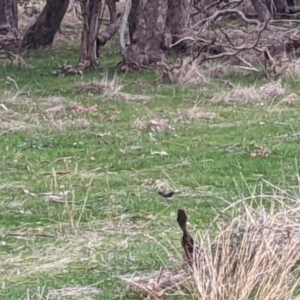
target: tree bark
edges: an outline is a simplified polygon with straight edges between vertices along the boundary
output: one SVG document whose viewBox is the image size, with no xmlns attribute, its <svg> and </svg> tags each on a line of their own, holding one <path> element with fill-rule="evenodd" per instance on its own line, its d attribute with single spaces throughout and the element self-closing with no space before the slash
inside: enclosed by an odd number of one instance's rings
<svg viewBox="0 0 300 300">
<path fill-rule="evenodd" d="M 287 0 L 287 5 L 291 7 L 295 6 L 295 0 Z"/>
<path fill-rule="evenodd" d="M 0 40 L 4 39 L 7 40 L 13 40 L 17 39 L 18 21 L 18 19 L 17 0 L 0 0 Z"/>
<path fill-rule="evenodd" d="M 129 35 L 130 40 L 130 44 L 134 43 L 133 42 L 133 35 L 136 30 L 136 29 L 138 18 L 139 1 L 136 1 L 132 0 L 131 8 L 128 19 Z"/>
<path fill-rule="evenodd" d="M 155 68 L 157 63 L 165 60 L 165 50 L 170 47 L 171 40 L 171 36 L 166 26 L 167 10 L 167 0 L 132 0 L 132 6 L 129 18 L 130 39 L 131 43 L 124 56 L 124 63 L 121 70 L 125 71 L 134 70 L 138 70 L 141 68 Z"/>
<path fill-rule="evenodd" d="M 42 48 L 51 47 L 53 43 L 55 35 L 60 28 L 61 23 L 64 17 L 67 10 L 69 4 L 69 0 L 47 0 L 46 4 L 43 10 L 34 23 L 34 24 L 29 27 L 24 36 L 22 42 L 22 47 L 28 49 L 35 49 Z"/>
<path fill-rule="evenodd" d="M 251 2 L 255 9 L 261 22 L 266 22 L 271 16 L 270 12 L 269 11 L 265 5 L 260 1 L 262 0 L 251 0 Z"/>
<path fill-rule="evenodd" d="M 116 8 L 116 2 L 119 0 L 105 0 L 106 4 L 109 10 L 110 18 L 110 22 L 107 28 L 99 33 L 97 37 L 97 57 L 99 57 L 100 52 L 100 48 L 104 46 L 117 32 L 119 29 L 121 21 L 121 18 L 119 17 L 118 16 Z"/>
<path fill-rule="evenodd" d="M 192 36 L 191 30 L 189 28 L 189 24 L 191 8 L 190 0 L 168 0 L 168 10 L 167 15 L 166 24 L 171 34 L 172 38 L 172 44 L 187 36 Z M 185 50 L 190 45 L 190 41 L 183 41 L 176 46 L 176 50 Z"/>
<path fill-rule="evenodd" d="M 276 13 L 286 13 L 286 1 L 280 0 L 273 0 L 276 11 Z"/>
<path fill-rule="evenodd" d="M 98 60 L 97 62 L 98 57 L 97 52 L 97 36 L 99 28 L 99 19 L 101 11 L 102 5 L 101 0 L 81 0 L 81 6 L 83 18 L 83 26 L 81 40 L 81 52 L 78 67 L 82 70 L 92 67 L 98 66 Z"/>
<path fill-rule="evenodd" d="M 285 13 L 286 11 L 286 1 L 284 0 L 265 0 L 266 4 L 266 6 L 271 14 L 281 13 Z"/>
</svg>

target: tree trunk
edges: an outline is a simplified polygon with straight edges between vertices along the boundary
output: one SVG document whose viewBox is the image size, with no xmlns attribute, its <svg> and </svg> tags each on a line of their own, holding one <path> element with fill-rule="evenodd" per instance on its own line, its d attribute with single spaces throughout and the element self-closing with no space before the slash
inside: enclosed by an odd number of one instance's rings
<svg viewBox="0 0 300 300">
<path fill-rule="evenodd" d="M 4 39 L 7 40 L 14 40 L 17 38 L 18 22 L 17 0 L 0 0 L 0 40 Z"/>
<path fill-rule="evenodd" d="M 54 40 L 55 35 L 60 28 L 61 23 L 64 17 L 67 10 L 69 4 L 69 0 L 47 0 L 46 4 L 43 10 L 34 23 L 34 24 L 29 27 L 24 36 L 22 42 L 22 47 L 28 49 L 35 49 L 42 48 L 51 47 Z"/>
<path fill-rule="evenodd" d="M 270 13 L 275 15 L 277 13 L 285 13 L 286 11 L 286 1 L 284 0 L 265 0 L 266 4 L 266 6 L 270 12 Z"/>
<path fill-rule="evenodd" d="M 128 19 L 128 24 L 129 32 L 130 44 L 134 43 L 133 42 L 133 35 L 136 30 L 137 23 L 138 17 L 138 15 L 139 1 L 136 1 L 132 0 L 131 10 L 130 11 Z"/>
<path fill-rule="evenodd" d="M 293 1 L 285 0 L 264 0 L 266 1 L 266 5 L 269 11 L 275 15 L 278 14 L 284 14 L 289 13 L 288 7 L 289 5 L 289 3 L 293 3 Z"/>
<path fill-rule="evenodd" d="M 270 20 L 271 15 L 269 11 L 265 5 L 260 1 L 262 0 L 251 0 L 251 2 L 255 9 L 261 22 L 266 22 L 269 18 Z"/>
<path fill-rule="evenodd" d="M 97 56 L 97 36 L 99 28 L 99 19 L 102 7 L 101 0 L 82 0 L 81 5 L 82 12 L 83 18 L 83 26 L 81 40 L 81 52 L 78 67 L 83 70 L 91 67 L 95 67 L 98 65 Z"/>
<path fill-rule="evenodd" d="M 190 0 L 168 0 L 168 10 L 167 15 L 166 24 L 172 36 L 172 43 L 175 43 L 184 37 L 193 35 L 190 30 L 188 24 L 189 26 L 190 15 L 191 9 Z M 185 50 L 190 45 L 190 41 L 186 40 L 178 44 L 175 48 L 178 50 Z"/>
<path fill-rule="evenodd" d="M 108 8 L 110 17 L 110 22 L 107 28 L 99 33 L 97 37 L 97 58 L 99 57 L 100 53 L 100 48 L 104 46 L 117 32 L 119 29 L 121 21 L 121 20 L 120 16 L 119 18 L 117 13 L 116 4 L 117 0 L 105 0 L 106 4 Z"/>
<path fill-rule="evenodd" d="M 132 9 L 130 15 L 130 34 L 131 44 L 126 51 L 124 58 L 124 64 L 121 69 L 122 71 L 133 70 L 138 70 L 141 68 L 149 68 L 156 67 L 157 63 L 165 60 L 165 56 L 164 51 L 170 47 L 171 37 L 166 26 L 167 10 L 167 0 L 132 0 Z"/>
</svg>

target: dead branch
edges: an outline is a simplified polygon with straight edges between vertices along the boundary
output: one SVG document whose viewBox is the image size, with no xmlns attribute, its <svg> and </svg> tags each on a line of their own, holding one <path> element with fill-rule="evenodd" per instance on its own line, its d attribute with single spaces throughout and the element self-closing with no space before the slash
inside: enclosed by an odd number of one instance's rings
<svg viewBox="0 0 300 300">
<path fill-rule="evenodd" d="M 226 57 L 234 56 L 236 57 L 240 52 L 253 49 L 254 50 L 261 53 L 264 53 L 266 58 L 270 64 L 274 64 L 274 60 L 271 56 L 267 48 L 265 47 L 259 47 L 258 44 L 260 40 L 262 34 L 267 27 L 270 20 L 270 19 L 266 22 L 265 22 L 258 34 L 257 38 L 254 44 L 247 45 L 243 44 L 239 46 L 236 46 L 232 47 L 232 51 L 224 52 L 214 55 L 208 56 L 202 59 L 200 63 L 200 65 L 204 63 L 205 61 L 219 59 Z M 227 40 L 230 40 L 228 35 L 226 34 L 225 36 Z M 230 45 L 234 45 L 233 42 L 230 41 Z"/>
<path fill-rule="evenodd" d="M 194 11 L 192 16 L 201 15 L 201 20 L 190 25 L 191 30 L 174 43 L 171 44 L 171 48 L 184 41 L 189 41 L 189 46 L 192 46 L 192 51 L 182 56 L 189 56 L 189 60 L 173 67 L 163 64 L 159 65 L 160 73 L 159 79 L 164 78 L 171 82 L 178 82 L 176 74 L 188 68 L 198 68 L 203 71 L 203 64 L 208 61 L 217 60 L 225 61 L 230 63 L 234 62 L 239 68 L 254 72 L 273 80 L 278 78 L 287 70 L 287 64 L 286 57 L 289 61 L 292 57 L 300 57 L 300 39 L 297 35 L 294 41 L 291 37 L 298 34 L 298 30 L 289 23 L 293 22 L 300 22 L 299 20 L 287 19 L 289 20 L 271 20 L 271 14 L 264 11 L 266 6 L 254 6 L 256 13 L 256 19 L 252 19 L 249 15 L 236 8 L 244 1 L 242 0 L 233 0 L 229 1 L 223 0 L 212 0 L 208 6 L 203 5 L 203 1 L 199 4 L 193 6 Z M 243 29 L 238 27 L 234 24 L 226 21 L 227 17 L 233 15 L 244 23 Z M 291 27 L 278 26 L 270 25 L 277 22 L 285 22 L 287 21 Z M 263 2 L 261 1 L 251 0 L 252 5 Z M 291 7 L 297 15 L 299 7 Z M 218 28 L 209 28 L 215 24 Z M 257 61 L 260 65 L 260 69 L 256 66 Z M 282 55 L 284 51 L 287 55 Z M 248 24 L 255 25 L 250 27 Z M 292 32 L 291 28 L 296 31 Z M 212 30 L 205 30 L 208 28 Z"/>
<path fill-rule="evenodd" d="M 241 11 L 233 9 L 229 9 L 222 11 L 218 11 L 213 14 L 213 15 L 198 22 L 192 26 L 192 28 L 201 27 L 209 27 L 212 22 L 221 17 L 230 15 L 235 14 L 239 16 L 242 20 L 249 24 L 255 25 L 258 27 L 262 24 L 258 21 L 253 19 L 249 19 L 245 17 L 245 15 Z"/>
<path fill-rule="evenodd" d="M 204 10 L 207 11 L 214 7 L 215 6 L 216 6 L 222 3 L 223 2 L 225 1 L 223 0 L 220 0 L 216 1 L 212 3 L 206 7 L 205 8 Z"/>
<path fill-rule="evenodd" d="M 225 1 L 223 0 L 219 0 L 217 1 L 216 1 L 212 3 L 205 7 L 200 7 L 197 5 L 193 5 L 193 8 L 197 11 L 194 13 L 192 13 L 190 17 L 192 18 L 202 13 L 205 13 L 207 16 L 210 10 L 211 9 L 216 6 L 222 3 L 223 2 Z"/>
<path fill-rule="evenodd" d="M 191 41 L 203 43 L 206 44 L 211 42 L 200 38 L 191 36 L 186 36 L 188 37 L 184 37 L 180 39 L 174 43 L 170 45 L 171 48 L 177 45 L 183 41 L 187 40 L 191 40 Z"/>
</svg>

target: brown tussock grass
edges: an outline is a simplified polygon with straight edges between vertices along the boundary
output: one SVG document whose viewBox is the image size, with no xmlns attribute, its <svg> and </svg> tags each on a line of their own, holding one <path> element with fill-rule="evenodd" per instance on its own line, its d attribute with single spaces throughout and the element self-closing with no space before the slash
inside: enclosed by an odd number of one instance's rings
<svg viewBox="0 0 300 300">
<path fill-rule="evenodd" d="M 181 64 L 177 64 L 171 67 L 164 63 L 159 64 L 157 70 L 157 77 L 156 82 L 160 83 L 164 81 L 170 82 L 173 84 L 188 85 L 203 83 L 207 84 L 210 82 L 210 78 L 203 72 L 202 68 L 200 68 L 197 60 L 192 60 L 188 57 L 183 60 Z"/>
<path fill-rule="evenodd" d="M 232 204 L 222 211 L 222 216 L 227 213 L 231 216 L 229 221 L 223 221 L 217 217 L 213 222 L 214 227 L 198 233 L 198 243 L 194 250 L 193 259 L 191 267 L 184 267 L 179 263 L 177 268 L 169 269 L 165 268 L 153 274 L 146 276 L 135 276 L 122 278 L 128 282 L 132 291 L 150 299 L 163 299 L 169 295 L 184 295 L 198 300 L 226 300 L 230 299 L 247 300 L 253 299 L 264 300 L 286 300 L 295 299 L 296 291 L 300 284 L 300 229 L 299 225 L 300 211 L 297 199 L 282 194 L 278 196 L 262 195 L 256 198 L 253 196 L 243 199 Z M 268 210 L 260 204 L 262 199 L 271 203 Z"/>
<path fill-rule="evenodd" d="M 234 86 L 230 91 L 221 91 L 216 93 L 211 100 L 212 103 L 224 103 L 234 105 L 245 104 L 258 105 L 262 105 L 271 104 L 275 101 L 279 100 L 283 102 L 287 101 L 289 102 L 293 102 L 297 101 L 297 95 L 286 90 L 286 88 L 282 84 L 280 80 L 276 82 L 271 82 L 259 87 L 255 86 L 245 87 L 238 86 Z"/>
<path fill-rule="evenodd" d="M 188 109 L 178 110 L 175 117 L 174 116 L 174 121 L 177 123 L 188 123 L 193 120 L 197 119 L 212 120 L 216 118 L 217 116 L 217 114 L 212 112 L 205 112 L 204 109 L 203 109 L 199 107 L 195 106 L 192 108 Z"/>
<path fill-rule="evenodd" d="M 38 99 L 38 102 L 32 99 L 23 91 L 19 90 L 18 92 L 4 91 L 3 95 L 0 99 L 0 118 L 1 122 L 0 127 L 0 135 L 18 131 L 23 131 L 29 129 L 38 127 L 55 131 L 83 130 L 88 129 L 92 124 L 84 118 L 77 118 L 73 116 L 85 113 L 97 113 L 96 107 L 85 107 L 75 103 L 68 103 L 66 99 L 62 97 L 51 97 Z"/>
<path fill-rule="evenodd" d="M 116 76 L 116 75 L 111 79 L 108 78 L 108 75 L 105 75 L 103 79 L 99 81 L 100 80 L 94 80 L 87 82 L 79 82 L 74 85 L 82 91 L 88 93 L 93 96 L 93 92 L 99 92 L 103 95 L 103 99 L 106 100 L 129 101 L 147 101 L 151 99 L 151 97 L 146 95 L 141 95 L 122 92 L 124 86 L 122 83 L 121 79 Z"/>
</svg>

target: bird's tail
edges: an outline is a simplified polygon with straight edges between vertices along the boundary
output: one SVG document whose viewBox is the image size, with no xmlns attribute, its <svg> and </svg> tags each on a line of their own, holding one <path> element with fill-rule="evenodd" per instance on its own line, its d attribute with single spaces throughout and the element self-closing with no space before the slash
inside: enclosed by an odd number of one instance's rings
<svg viewBox="0 0 300 300">
<path fill-rule="evenodd" d="M 186 214 L 184 210 L 180 209 L 178 209 L 177 217 L 177 221 L 179 225 L 183 232 L 183 236 L 182 237 L 181 242 L 185 252 L 185 257 L 187 261 L 187 262 L 191 262 L 193 257 L 194 247 L 194 241 L 192 237 L 189 233 L 186 228 L 187 219 L 188 219 Z"/>
</svg>

